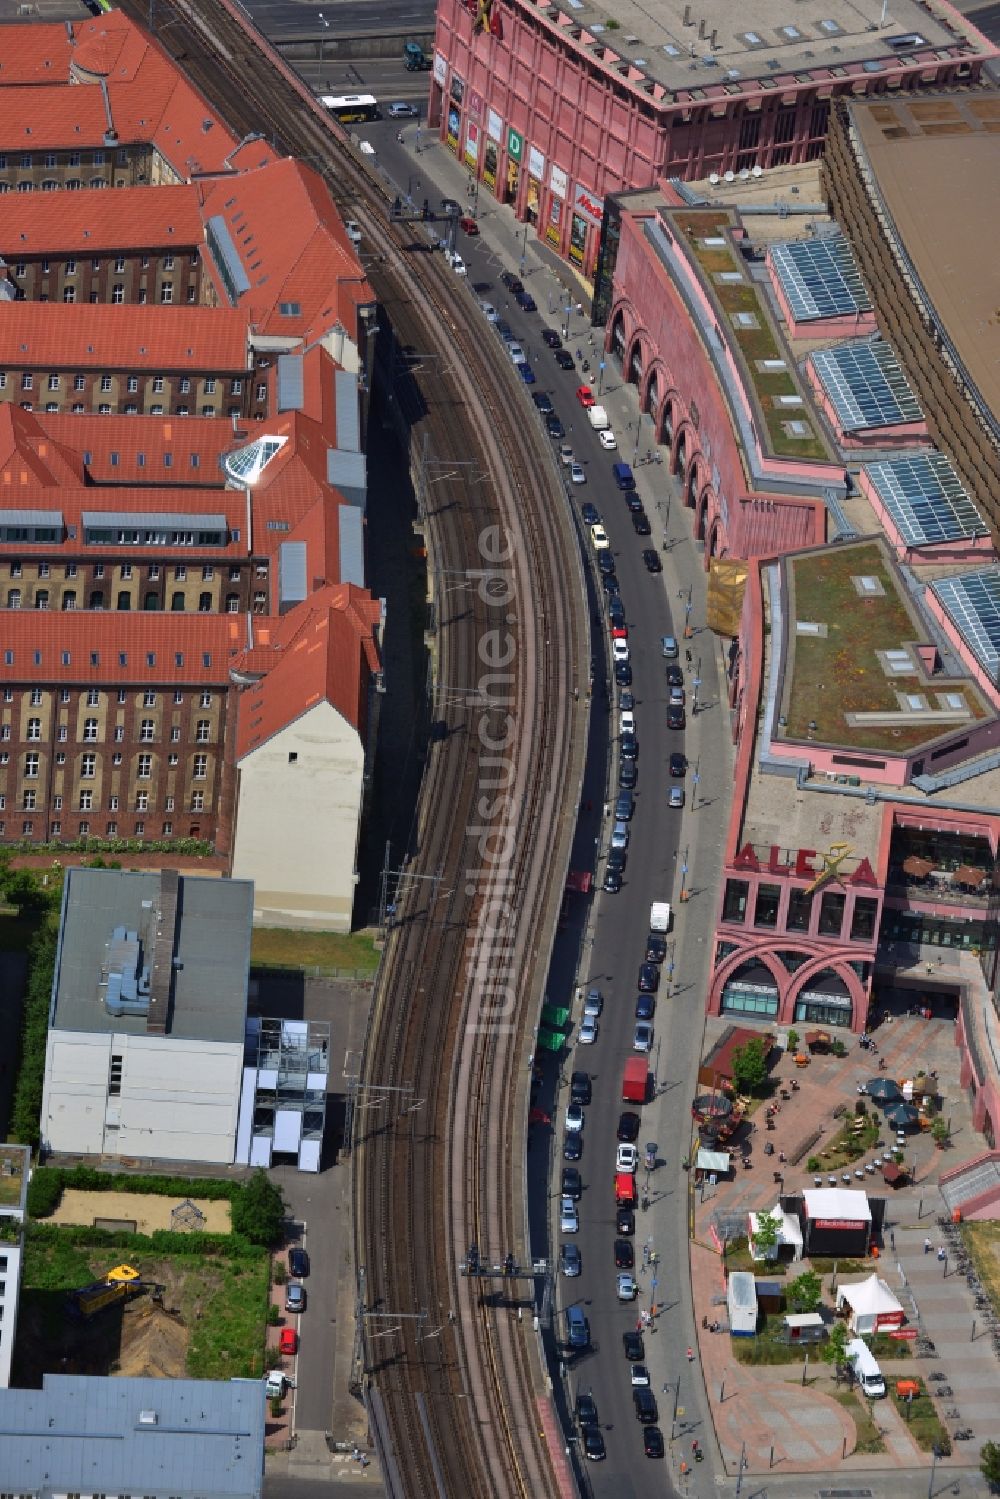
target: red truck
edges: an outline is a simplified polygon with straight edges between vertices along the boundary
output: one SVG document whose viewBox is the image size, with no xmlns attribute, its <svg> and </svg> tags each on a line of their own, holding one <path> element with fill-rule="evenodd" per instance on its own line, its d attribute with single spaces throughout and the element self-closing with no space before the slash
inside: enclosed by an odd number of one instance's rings
<svg viewBox="0 0 1000 1499">
<path fill-rule="evenodd" d="M 616 1206 L 634 1208 L 636 1203 L 635 1177 L 632 1173 L 620 1172 L 615 1175 L 615 1194 Z"/>
<path fill-rule="evenodd" d="M 644 1057 L 638 1055 L 628 1058 L 624 1068 L 622 1088 L 622 1101 L 642 1104 L 646 1102 L 648 1096 L 649 1074 L 647 1061 Z"/>
</svg>

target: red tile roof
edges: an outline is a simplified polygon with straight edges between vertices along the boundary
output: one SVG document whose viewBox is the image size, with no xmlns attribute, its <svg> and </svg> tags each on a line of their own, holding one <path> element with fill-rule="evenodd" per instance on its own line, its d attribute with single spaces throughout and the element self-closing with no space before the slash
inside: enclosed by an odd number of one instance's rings
<svg viewBox="0 0 1000 1499">
<path fill-rule="evenodd" d="M 0 404 L 0 504 L 10 507 L 29 486 L 77 485 L 83 481 L 83 466 L 77 454 L 53 435 L 48 435 L 35 415 L 8 401 Z"/>
<path fill-rule="evenodd" d="M 187 561 L 201 563 L 215 561 L 233 562 L 248 556 L 245 502 L 236 490 L 178 488 L 82 487 L 60 488 L 55 495 L 43 489 L 24 489 L 9 495 L 0 487 L 0 508 L 59 510 L 73 536 L 56 543 L 0 543 L 0 555 L 49 556 L 65 553 L 77 557 L 85 546 L 96 561 L 109 554 L 120 555 L 122 548 L 113 544 L 106 547 L 84 541 L 83 514 L 112 515 L 204 514 L 225 516 L 228 532 L 239 531 L 240 538 L 222 546 L 194 545 L 177 549 L 156 545 L 128 547 L 128 558 L 138 563 Z"/>
<path fill-rule="evenodd" d="M 0 252 L 9 263 L 26 254 L 76 254 L 82 257 L 113 250 L 123 254 L 128 249 L 189 249 L 200 246 L 203 238 L 198 187 L 191 185 L 136 186 L 109 191 L 95 189 L 18 195 L 17 211 L 0 224 Z"/>
<path fill-rule="evenodd" d="M 338 320 L 352 338 L 356 336 L 356 305 L 371 303 L 375 297 L 323 179 L 303 163 L 288 157 L 257 170 L 244 171 L 238 179 L 205 184 L 203 216 L 224 218 L 251 285 L 239 303 L 253 310 L 254 320 L 266 333 L 300 335 L 308 341 L 323 336 Z M 281 311 L 282 304 L 297 304 L 299 311 L 290 315 Z M 221 300 L 228 301 L 223 282 L 215 275 Z M 210 252 L 207 263 L 214 269 Z"/>
<path fill-rule="evenodd" d="M 247 316 L 237 308 L 68 304 L 22 301 L 0 303 L 0 367 L 61 370 L 68 368 L 112 370 L 239 372 L 250 368 Z"/>
<path fill-rule="evenodd" d="M 193 482 L 203 488 L 226 483 L 220 464 L 221 455 L 235 446 L 252 440 L 267 424 L 250 421 L 235 423 L 229 418 L 185 418 L 136 415 L 109 415 L 35 412 L 22 414 L 33 417 L 54 442 L 72 450 L 81 467 L 85 465 L 88 478 L 94 483 L 137 484 L 156 482 L 179 486 Z M 9 401 L 0 407 L 0 422 L 4 409 L 20 410 Z M 197 457 L 197 466 L 192 465 L 192 456 Z"/>
<path fill-rule="evenodd" d="M 245 644 L 246 625 L 244 616 L 180 613 L 4 610 L 0 646 L 0 673 L 6 682 L 98 685 L 103 683 L 148 685 L 227 684 L 233 657 Z"/>
<path fill-rule="evenodd" d="M 236 755 L 238 762 L 320 702 L 327 701 L 364 736 L 370 675 L 380 668 L 376 634 L 381 618 L 381 605 L 367 593 L 348 584 L 322 588 L 279 620 L 254 621 L 255 648 L 235 660 L 236 671 L 266 671 L 266 677 L 240 695 Z"/>
</svg>

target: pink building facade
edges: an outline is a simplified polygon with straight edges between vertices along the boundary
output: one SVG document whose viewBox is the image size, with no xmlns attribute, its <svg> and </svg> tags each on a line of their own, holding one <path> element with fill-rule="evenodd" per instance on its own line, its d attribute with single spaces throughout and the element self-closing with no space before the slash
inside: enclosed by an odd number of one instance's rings
<svg viewBox="0 0 1000 1499">
<path fill-rule="evenodd" d="M 722 67 L 692 79 L 686 58 L 668 66 L 653 46 L 645 60 L 624 57 L 626 37 L 602 24 L 589 31 L 574 15 L 532 0 L 438 1 L 428 121 L 477 181 L 589 279 L 595 272 L 604 196 L 673 176 L 691 180 L 715 173 L 804 162 L 822 155 L 832 98 L 955 86 L 975 81 L 995 50 L 942 0 L 949 23 L 940 36 L 899 54 L 873 40 L 872 53 L 881 65 L 874 71 L 860 59 L 819 64 L 789 72 L 774 69 L 762 77 L 745 76 L 764 61 L 749 52 L 736 82 Z"/>
</svg>

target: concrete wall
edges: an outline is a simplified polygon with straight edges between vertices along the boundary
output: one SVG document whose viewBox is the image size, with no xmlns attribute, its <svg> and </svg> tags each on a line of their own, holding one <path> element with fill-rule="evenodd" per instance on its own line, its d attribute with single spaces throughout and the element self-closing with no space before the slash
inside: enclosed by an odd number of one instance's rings
<svg viewBox="0 0 1000 1499">
<path fill-rule="evenodd" d="M 20 1242 L 1 1242 L 0 1247 L 0 1284 L 3 1288 L 0 1298 L 2 1313 L 0 1320 L 0 1388 L 5 1389 L 9 1387 L 12 1357 L 16 1333 L 22 1257 L 22 1247 Z"/>
<path fill-rule="evenodd" d="M 352 917 L 363 788 L 364 749 L 357 731 L 325 700 L 241 760 L 233 877 L 255 881 L 254 919 L 257 924 L 349 931 Z"/>
<path fill-rule="evenodd" d="M 42 1143 L 51 1151 L 73 1154 L 135 1155 L 157 1159 L 229 1163 L 233 1160 L 242 1075 L 243 1045 L 138 1034 L 90 1034 L 52 1030 L 48 1037 L 41 1121 Z M 112 1054 L 123 1058 L 120 1095 L 108 1098 L 108 1084 Z"/>
</svg>

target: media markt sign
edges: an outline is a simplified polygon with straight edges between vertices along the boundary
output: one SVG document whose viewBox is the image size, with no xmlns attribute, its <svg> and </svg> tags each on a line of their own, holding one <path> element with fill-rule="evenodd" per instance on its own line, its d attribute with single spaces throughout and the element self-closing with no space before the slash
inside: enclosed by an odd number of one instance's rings
<svg viewBox="0 0 1000 1499">
<path fill-rule="evenodd" d="M 507 146 L 508 158 L 518 164 L 522 161 L 524 142 L 523 136 L 513 129 L 508 127 Z"/>
</svg>

